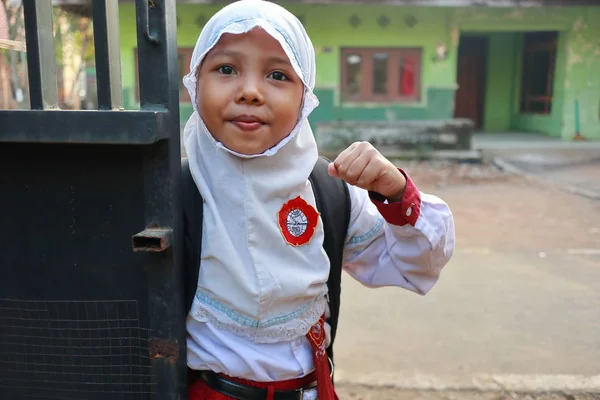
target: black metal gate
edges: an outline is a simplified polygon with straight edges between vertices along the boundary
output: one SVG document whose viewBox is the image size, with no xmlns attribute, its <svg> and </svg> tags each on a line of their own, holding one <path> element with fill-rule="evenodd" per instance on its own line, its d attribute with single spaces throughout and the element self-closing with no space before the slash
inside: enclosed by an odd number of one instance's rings
<svg viewBox="0 0 600 400">
<path fill-rule="evenodd" d="M 99 111 L 66 111 L 57 109 L 56 73 L 51 14 L 52 8 L 50 0 L 24 0 L 31 110 L 0 111 L 0 400 L 33 399 L 185 399 L 185 332 L 181 285 L 179 191 L 180 154 L 175 0 L 136 0 L 141 110 L 123 111 L 119 52 L 118 0 L 93 0 L 93 13 Z"/>
</svg>

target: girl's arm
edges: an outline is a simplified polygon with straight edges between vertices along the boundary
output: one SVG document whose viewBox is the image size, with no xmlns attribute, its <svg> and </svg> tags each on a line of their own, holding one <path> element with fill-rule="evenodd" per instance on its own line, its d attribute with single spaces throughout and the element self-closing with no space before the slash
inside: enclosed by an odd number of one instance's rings
<svg viewBox="0 0 600 400">
<path fill-rule="evenodd" d="M 351 198 L 351 216 L 344 253 L 344 270 L 367 287 L 398 286 L 425 295 L 436 282 L 442 269 L 453 255 L 455 237 L 453 216 L 447 204 L 437 197 L 421 193 L 407 175 L 401 170 L 406 179 L 406 187 L 401 201 L 388 203 L 382 196 L 348 184 Z"/>
</svg>

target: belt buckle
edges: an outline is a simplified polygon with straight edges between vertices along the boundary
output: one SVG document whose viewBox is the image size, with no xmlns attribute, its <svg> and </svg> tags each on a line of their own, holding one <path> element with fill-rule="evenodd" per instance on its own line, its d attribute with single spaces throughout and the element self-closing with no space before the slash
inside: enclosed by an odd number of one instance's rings
<svg viewBox="0 0 600 400">
<path fill-rule="evenodd" d="M 317 389 L 315 386 L 314 388 L 308 389 L 302 389 L 301 392 L 301 399 L 304 400 L 317 400 L 318 398 L 318 394 Z"/>
</svg>

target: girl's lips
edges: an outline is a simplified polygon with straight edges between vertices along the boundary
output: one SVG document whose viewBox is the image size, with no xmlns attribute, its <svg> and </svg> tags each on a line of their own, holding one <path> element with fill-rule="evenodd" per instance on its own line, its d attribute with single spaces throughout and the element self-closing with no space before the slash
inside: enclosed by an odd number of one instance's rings
<svg viewBox="0 0 600 400">
<path fill-rule="evenodd" d="M 233 120 L 232 123 L 240 129 L 244 131 L 253 131 L 258 129 L 264 125 L 260 122 L 249 122 L 237 120 Z"/>
<path fill-rule="evenodd" d="M 253 131 L 259 129 L 265 123 L 261 119 L 253 115 L 239 115 L 230 122 L 236 125 L 240 129 L 244 131 Z"/>
</svg>

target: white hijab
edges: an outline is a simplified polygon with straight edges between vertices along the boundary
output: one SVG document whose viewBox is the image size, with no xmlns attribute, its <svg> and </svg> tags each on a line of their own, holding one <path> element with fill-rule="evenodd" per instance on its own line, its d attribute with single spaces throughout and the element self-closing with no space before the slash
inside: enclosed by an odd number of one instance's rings
<svg viewBox="0 0 600 400">
<path fill-rule="evenodd" d="M 278 213 L 286 202 L 299 196 L 316 209 L 314 194 L 308 178 L 318 158 L 317 146 L 307 118 L 319 102 L 313 92 L 315 81 L 315 59 L 313 46 L 301 23 L 290 13 L 276 4 L 259 0 L 241 0 L 225 7 L 211 18 L 201 33 L 194 50 L 189 73 L 183 80 L 194 105 L 194 112 L 185 126 L 184 141 L 192 175 L 204 200 L 204 218 L 201 266 L 197 290 L 190 316 L 259 343 L 267 343 L 294 339 L 305 334 L 324 312 L 326 287 L 329 270 L 329 261 L 323 249 L 323 231 L 320 217 L 313 237 L 308 243 L 297 247 L 287 244 L 278 223 Z M 256 28 L 263 29 L 280 43 L 295 71 L 304 83 L 305 91 L 299 121 L 290 134 L 275 146 L 261 154 L 248 156 L 234 152 L 215 140 L 204 124 L 196 106 L 197 70 L 205 56 L 225 33 L 242 34 Z"/>
</svg>

